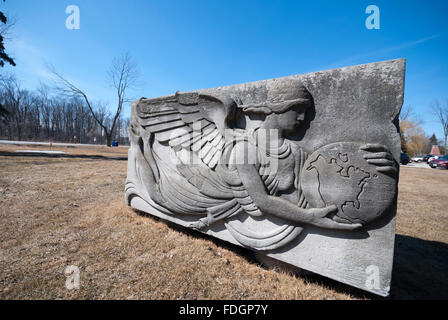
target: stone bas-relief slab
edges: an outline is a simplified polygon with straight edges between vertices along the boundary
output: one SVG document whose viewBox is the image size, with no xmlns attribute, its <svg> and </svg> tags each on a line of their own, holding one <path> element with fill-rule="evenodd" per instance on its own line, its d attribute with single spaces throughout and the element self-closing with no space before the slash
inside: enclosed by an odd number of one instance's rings
<svg viewBox="0 0 448 320">
<path fill-rule="evenodd" d="M 392 270 L 400 147 L 398 117 L 403 100 L 405 60 L 401 59 L 211 89 L 204 89 L 151 99 L 143 98 L 133 103 L 129 131 L 131 146 L 129 151 L 126 201 L 132 207 L 156 216 L 253 250 L 257 253 L 383 296 L 389 295 Z"/>
</svg>

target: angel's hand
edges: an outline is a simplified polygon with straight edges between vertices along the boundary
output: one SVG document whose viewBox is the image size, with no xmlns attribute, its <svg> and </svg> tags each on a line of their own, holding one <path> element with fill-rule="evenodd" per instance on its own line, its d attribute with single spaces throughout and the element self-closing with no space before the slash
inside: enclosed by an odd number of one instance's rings
<svg viewBox="0 0 448 320">
<path fill-rule="evenodd" d="M 361 151 L 362 150 L 374 153 L 365 154 L 364 157 L 368 163 L 376 166 L 376 171 L 384 173 L 394 175 L 398 173 L 397 166 L 390 151 L 384 145 L 378 144 L 367 144 L 360 147 Z"/>
<path fill-rule="evenodd" d="M 128 128 L 129 135 L 129 139 L 136 144 L 141 137 L 145 142 L 149 141 L 151 136 L 151 132 L 150 131 L 143 128 L 140 124 L 134 122 L 133 121 Z"/>
<path fill-rule="evenodd" d="M 139 133 L 144 142 L 149 143 L 151 136 L 152 135 L 154 134 L 152 133 L 148 130 L 147 130 L 140 126 Z"/>
<path fill-rule="evenodd" d="M 129 139 L 132 145 L 138 145 L 138 139 L 140 138 L 139 133 L 139 128 L 137 124 L 133 123 L 131 123 L 128 128 L 128 133 Z"/>
<path fill-rule="evenodd" d="M 323 208 L 317 208 L 307 209 L 307 211 L 313 215 L 311 219 L 310 224 L 316 226 L 329 229 L 350 230 L 358 229 L 363 226 L 358 223 L 349 224 L 347 223 L 341 223 L 337 222 L 332 219 L 327 217 L 330 213 L 331 214 L 338 211 L 337 206 L 333 205 Z"/>
</svg>

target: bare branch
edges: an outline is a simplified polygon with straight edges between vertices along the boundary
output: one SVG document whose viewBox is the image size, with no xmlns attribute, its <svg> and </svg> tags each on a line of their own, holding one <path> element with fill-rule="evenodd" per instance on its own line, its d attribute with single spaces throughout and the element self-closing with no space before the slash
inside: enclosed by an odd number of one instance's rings
<svg viewBox="0 0 448 320">
<path fill-rule="evenodd" d="M 63 76 L 63 75 L 56 71 L 56 70 L 53 66 L 49 66 L 49 71 L 54 75 L 56 79 L 56 83 L 55 90 L 64 95 L 68 97 L 75 98 L 80 98 L 84 100 L 94 119 L 98 124 L 100 126 L 105 130 L 107 130 L 106 125 L 105 127 L 104 122 L 99 120 L 96 115 L 91 103 L 88 98 L 86 94 L 74 84 Z"/>
<path fill-rule="evenodd" d="M 112 85 L 115 88 L 118 100 L 117 107 L 112 123 L 111 132 L 113 132 L 118 119 L 122 110 L 124 103 L 129 102 L 129 100 L 126 95 L 127 91 L 135 86 L 136 86 L 139 76 L 140 76 L 139 71 L 136 65 L 132 60 L 131 56 L 127 53 L 124 54 L 114 59 L 110 68 L 108 74 L 109 81 Z"/>
<path fill-rule="evenodd" d="M 402 121 L 408 120 L 408 119 L 411 115 L 413 112 L 413 107 L 410 105 L 405 105 L 401 110 L 399 118 Z"/>
<path fill-rule="evenodd" d="M 444 135 L 444 140 L 445 154 L 447 151 L 448 129 L 448 98 L 445 106 L 442 106 L 440 102 L 438 100 L 434 100 L 434 101 L 430 103 L 430 107 L 432 111 L 432 112 L 437 118 L 442 126 Z"/>
<path fill-rule="evenodd" d="M 4 40 L 8 40 L 7 41 L 11 40 L 11 38 L 10 36 L 12 32 L 12 30 L 16 24 L 17 23 L 17 19 L 16 18 L 12 18 L 10 17 L 5 24 L 0 24 L 0 36 L 2 36 Z"/>
<path fill-rule="evenodd" d="M 52 65 L 48 66 L 49 71 L 54 75 L 56 84 L 55 86 L 55 90 L 66 97 L 79 98 L 84 100 L 94 119 L 98 124 L 105 131 L 108 145 L 113 134 L 123 108 L 124 103 L 128 102 L 127 91 L 136 85 L 139 76 L 139 72 L 136 66 L 133 62 L 129 54 L 125 54 L 116 58 L 115 58 L 108 72 L 108 77 L 110 82 L 116 91 L 117 97 L 118 99 L 116 111 L 112 117 L 106 104 L 100 102 L 94 109 L 86 93 L 56 70 Z"/>
<path fill-rule="evenodd" d="M 442 125 L 445 134 L 448 134 L 448 104 L 447 102 L 447 106 L 443 107 L 437 99 L 430 104 L 433 113 L 438 119 Z"/>
</svg>

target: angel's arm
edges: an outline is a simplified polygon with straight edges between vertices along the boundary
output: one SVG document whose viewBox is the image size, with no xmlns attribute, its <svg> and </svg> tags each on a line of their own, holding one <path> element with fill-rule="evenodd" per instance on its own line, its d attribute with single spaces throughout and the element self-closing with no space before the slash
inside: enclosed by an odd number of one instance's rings
<svg viewBox="0 0 448 320">
<path fill-rule="evenodd" d="M 325 228 L 347 230 L 352 230 L 360 227 L 360 224 L 351 224 L 339 223 L 327 217 L 327 215 L 338 210 L 334 205 L 323 208 L 310 208 L 308 209 L 302 208 L 295 204 L 282 198 L 269 195 L 255 165 L 249 164 L 239 161 L 236 165 L 239 175 L 249 195 L 257 206 L 263 213 L 279 217 L 289 221 L 305 224 L 309 224 Z M 244 146 L 236 144 L 237 152 L 244 152 Z"/>
</svg>

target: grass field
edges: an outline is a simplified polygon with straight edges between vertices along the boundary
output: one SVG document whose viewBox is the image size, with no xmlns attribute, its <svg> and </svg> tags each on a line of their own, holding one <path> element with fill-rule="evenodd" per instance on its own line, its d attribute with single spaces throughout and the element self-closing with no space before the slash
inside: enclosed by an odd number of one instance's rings
<svg viewBox="0 0 448 320">
<path fill-rule="evenodd" d="M 139 215 L 125 205 L 123 192 L 126 173 L 126 147 L 112 148 L 101 147 L 51 148 L 67 153 L 59 157 L 17 153 L 16 150 L 49 150 L 49 147 L 0 145 L 0 299 L 377 299 L 374 296 L 316 275 L 300 276 L 283 270 L 268 269 L 260 266 L 249 251 L 202 235 L 169 225 L 155 218 Z M 448 299 L 448 171 L 401 167 L 397 221 L 397 229 L 391 299 Z M 81 282 L 79 290 L 67 290 L 65 286 L 66 277 L 64 271 L 69 264 L 80 267 Z"/>
</svg>

